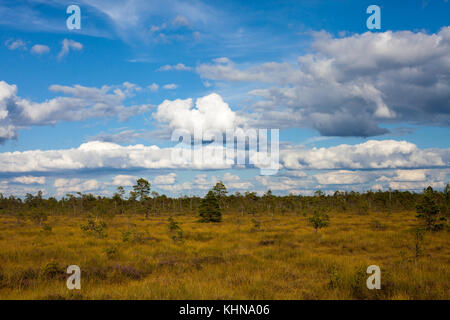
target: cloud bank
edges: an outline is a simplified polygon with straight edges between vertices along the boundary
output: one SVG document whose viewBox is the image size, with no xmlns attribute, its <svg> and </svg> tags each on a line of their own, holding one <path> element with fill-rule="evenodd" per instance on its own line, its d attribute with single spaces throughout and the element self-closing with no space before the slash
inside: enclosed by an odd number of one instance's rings
<svg viewBox="0 0 450 320">
<path fill-rule="evenodd" d="M 315 33 L 311 53 L 298 57 L 296 64 L 270 62 L 244 69 L 239 67 L 227 58 L 216 59 L 210 64 L 201 64 L 195 69 L 203 79 L 234 82 L 249 82 L 265 85 L 248 93 L 259 99 L 252 105 L 255 113 L 247 116 L 247 121 L 257 127 L 277 127 L 281 128 L 304 127 L 314 128 L 323 136 L 374 136 L 389 133 L 388 129 L 381 127 L 382 123 L 406 123 L 437 126 L 450 126 L 450 27 L 445 27 L 435 34 L 428 34 L 421 32 L 400 31 L 396 32 L 389 31 L 377 33 L 368 32 L 341 38 L 334 38 L 326 32 Z"/>
</svg>

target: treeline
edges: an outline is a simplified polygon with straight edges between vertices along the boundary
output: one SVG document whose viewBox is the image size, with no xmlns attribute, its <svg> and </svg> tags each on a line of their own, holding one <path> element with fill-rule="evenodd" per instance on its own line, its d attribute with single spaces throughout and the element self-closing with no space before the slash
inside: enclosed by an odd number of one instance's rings
<svg viewBox="0 0 450 320">
<path fill-rule="evenodd" d="M 353 191 L 347 192 L 336 191 L 333 195 L 327 195 L 318 189 L 313 196 L 292 195 L 280 196 L 273 195 L 270 190 L 260 197 L 254 192 L 250 192 L 229 194 L 225 185 L 220 181 L 211 190 L 217 198 L 222 212 L 240 214 L 267 214 L 272 215 L 295 214 L 309 214 L 317 210 L 335 212 L 344 212 L 358 214 L 366 214 L 370 212 L 390 212 L 402 210 L 408 210 L 415 211 L 418 205 L 424 200 L 425 194 L 432 195 L 434 201 L 442 214 L 448 215 L 450 206 L 450 187 L 448 183 L 444 191 L 437 191 L 427 188 L 425 193 L 418 193 L 394 190 L 358 193 Z M 35 195 L 27 194 L 23 199 L 13 196 L 5 197 L 0 193 L 0 214 L 16 216 L 18 220 L 29 218 L 39 223 L 48 215 L 91 215 L 97 217 L 105 217 L 123 214 L 143 215 L 147 217 L 152 215 L 175 214 L 197 214 L 202 198 L 194 196 L 190 197 L 186 196 L 174 198 L 161 195 L 154 191 L 150 192 L 150 183 L 146 180 L 141 178 L 127 195 L 123 187 L 118 187 L 116 193 L 111 197 L 104 197 L 81 193 L 67 194 L 59 200 L 53 197 L 44 198 L 41 191 Z"/>
</svg>

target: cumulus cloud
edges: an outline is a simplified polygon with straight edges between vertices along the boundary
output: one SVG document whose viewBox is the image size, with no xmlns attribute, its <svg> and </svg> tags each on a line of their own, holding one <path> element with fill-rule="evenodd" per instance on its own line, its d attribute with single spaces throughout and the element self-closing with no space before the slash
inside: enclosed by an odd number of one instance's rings
<svg viewBox="0 0 450 320">
<path fill-rule="evenodd" d="M 181 158 L 180 154 L 183 150 L 175 147 L 161 148 L 157 146 L 132 145 L 128 146 L 122 146 L 114 143 L 95 141 L 82 144 L 79 148 L 56 150 L 34 150 L 19 152 L 8 152 L 0 153 L 0 173 L 39 172 L 56 172 L 64 170 L 105 169 L 177 169 L 224 169 L 231 168 L 234 164 L 224 160 L 222 156 L 226 150 L 221 147 L 207 145 L 200 149 L 193 149 L 194 160 L 198 157 L 199 161 L 195 161 L 191 158 Z M 291 147 L 280 149 L 280 155 L 281 167 L 289 170 L 322 169 L 354 170 L 359 169 L 415 169 L 439 167 L 448 167 L 450 163 L 450 149 L 420 149 L 414 144 L 404 141 L 385 140 L 381 141 L 371 140 L 364 143 L 355 145 L 342 145 L 326 148 L 314 148 L 310 149 Z M 231 180 L 232 176 L 228 175 L 224 177 Z M 216 152 L 220 149 L 222 153 Z"/>
<path fill-rule="evenodd" d="M 158 137 L 158 131 L 151 131 L 143 129 L 139 130 L 129 129 L 124 129 L 126 130 L 121 130 L 117 132 L 101 132 L 94 136 L 88 138 L 89 141 L 98 141 L 111 142 L 123 144 L 126 143 L 128 144 L 133 143 L 138 140 L 150 140 L 153 138 Z"/>
<path fill-rule="evenodd" d="M 200 190 L 204 191 L 209 189 L 217 182 L 217 178 L 212 176 L 209 181 L 206 174 L 197 174 L 193 180 L 181 183 L 175 184 L 164 184 L 158 185 L 158 188 L 167 191 L 173 192 L 175 193 L 180 192 L 184 192 L 188 191 L 190 194 L 194 190 Z"/>
<path fill-rule="evenodd" d="M 147 87 L 151 90 L 150 91 L 154 92 L 158 91 L 159 87 L 159 85 L 155 83 L 153 83 Z"/>
<path fill-rule="evenodd" d="M 20 49 L 26 50 L 26 44 L 23 40 L 19 39 L 13 40 L 15 39 L 10 39 L 6 41 L 5 44 L 9 50 L 13 50 Z"/>
<path fill-rule="evenodd" d="M 219 181 L 218 177 L 214 176 L 208 178 L 207 174 L 201 173 L 203 174 L 197 174 L 192 181 L 185 182 L 176 184 L 161 184 L 157 186 L 160 189 L 171 192 L 177 193 L 182 192 L 186 192 L 190 193 L 200 191 L 204 192 L 210 189 Z M 222 180 L 225 184 L 228 189 L 235 190 L 247 190 L 253 187 L 252 183 L 248 181 L 241 181 L 239 176 L 233 175 L 226 172 Z"/>
<path fill-rule="evenodd" d="M 445 187 L 445 182 L 443 181 L 437 181 L 415 182 L 398 182 L 394 181 L 389 183 L 389 187 L 392 189 L 397 190 L 422 190 L 430 186 L 433 188 L 437 189 L 441 189 Z"/>
<path fill-rule="evenodd" d="M 165 65 L 156 70 L 159 71 L 188 71 L 192 70 L 192 68 L 184 65 L 185 64 L 179 63 L 175 65 Z"/>
<path fill-rule="evenodd" d="M 320 189 L 326 192 L 333 192 L 337 190 L 358 191 L 376 190 L 380 189 L 382 190 L 393 189 L 402 190 L 421 191 L 428 186 L 435 188 L 443 188 L 449 179 L 450 169 L 446 168 L 440 168 L 438 169 L 422 169 L 400 170 L 391 169 L 361 170 L 308 170 L 308 174 L 304 177 L 286 177 L 284 172 L 277 176 L 258 176 L 255 179 L 262 188 L 271 190 L 297 194 L 297 193 L 306 194 L 306 190 L 312 191 Z"/>
<path fill-rule="evenodd" d="M 397 181 L 425 181 L 426 179 L 426 170 L 396 170 L 396 175 L 393 179 Z"/>
<path fill-rule="evenodd" d="M 132 116 L 148 111 L 151 107 L 148 105 L 138 105 L 126 107 L 123 104 L 126 98 L 130 97 L 139 88 L 133 84 L 125 83 L 120 86 L 104 86 L 100 88 L 86 87 L 79 85 L 71 86 L 51 85 L 50 90 L 56 93 L 61 93 L 64 95 L 42 102 L 36 102 L 22 98 L 17 95 L 18 89 L 16 85 L 8 83 L 4 81 L 0 81 L 0 144 L 7 140 L 17 138 L 17 132 L 26 127 L 36 125 L 53 125 L 61 121 L 81 121 L 93 118 L 118 117 L 121 122 Z"/>
<path fill-rule="evenodd" d="M 39 55 L 48 53 L 50 52 L 50 48 L 47 46 L 46 45 L 36 44 L 37 45 L 33 45 L 32 49 L 31 47 L 31 52 Z"/>
<path fill-rule="evenodd" d="M 163 89 L 168 90 L 173 90 L 177 88 L 178 86 L 178 85 L 171 83 L 172 84 L 167 84 L 163 86 Z"/>
<path fill-rule="evenodd" d="M 298 178 L 302 178 L 307 176 L 307 175 L 304 171 L 296 170 L 287 170 L 286 172 L 285 170 L 285 175 L 294 177 Z"/>
<path fill-rule="evenodd" d="M 171 185 L 175 183 L 177 174 L 173 173 L 172 173 L 165 175 L 161 175 L 157 176 L 153 179 L 153 183 L 157 185 Z"/>
<path fill-rule="evenodd" d="M 71 50 L 80 51 L 83 49 L 83 45 L 80 43 L 70 39 L 64 39 L 62 43 L 62 47 L 60 52 L 58 55 L 58 59 L 60 59 L 67 55 Z"/>
<path fill-rule="evenodd" d="M 10 152 L 0 153 L 0 172 L 4 173 L 9 172 L 58 172 L 62 170 L 75 170 L 109 168 L 116 169 L 133 169 L 137 168 L 148 169 L 173 168 L 210 169 L 220 169 L 232 167 L 222 161 L 215 161 L 211 158 L 206 161 L 195 162 L 187 161 L 179 161 L 180 159 L 174 152 L 179 150 L 172 148 L 160 148 L 157 146 L 146 146 L 142 145 L 122 146 L 112 143 L 96 141 L 92 141 L 84 144 L 77 148 L 57 150 L 33 150 L 21 152 Z M 205 147 L 207 151 L 209 147 Z"/>
<path fill-rule="evenodd" d="M 379 141 L 375 140 L 370 140 L 356 145 L 340 145 L 327 148 L 319 148 L 307 149 L 303 147 L 296 147 L 280 150 L 280 159 L 285 168 L 292 169 L 370 169 L 403 168 L 440 167 L 449 166 L 450 162 L 450 149 L 420 149 L 414 144 L 406 141 L 386 140 Z"/>
<path fill-rule="evenodd" d="M 287 177 L 265 176 L 258 176 L 254 179 L 257 181 L 267 190 L 269 189 L 273 191 L 287 191 L 294 190 L 300 188 L 310 189 L 315 187 L 318 184 L 312 179 L 295 179 Z"/>
<path fill-rule="evenodd" d="M 191 98 L 184 100 L 179 99 L 171 101 L 167 99 L 157 107 L 157 112 L 152 115 L 158 122 L 165 124 L 171 129 L 182 129 L 193 133 L 195 128 L 199 128 L 205 131 L 211 129 L 218 130 L 222 132 L 235 127 L 236 115 L 231 109 L 228 104 L 224 102 L 220 95 L 214 93 L 196 100 L 195 107 Z"/>
<path fill-rule="evenodd" d="M 56 190 L 57 195 L 61 196 L 71 192 L 77 192 L 96 191 L 100 189 L 102 185 L 101 183 L 94 179 L 82 180 L 78 178 L 68 179 L 63 178 L 59 178 L 54 181 L 54 186 Z"/>
<path fill-rule="evenodd" d="M 231 174 L 231 173 L 228 172 L 224 174 L 223 179 L 224 182 L 235 182 L 240 181 L 240 177 L 236 175 Z"/>
<path fill-rule="evenodd" d="M 336 39 L 324 32 L 316 34 L 312 47 L 315 52 L 298 57 L 298 65 L 270 62 L 244 69 L 237 66 L 227 58 L 216 59 L 212 64 L 202 64 L 195 70 L 205 79 L 222 80 L 234 82 L 243 81 L 266 84 L 263 88 L 252 90 L 249 94 L 259 99 L 252 106 L 256 113 L 248 115 L 248 122 L 257 125 L 270 125 L 282 128 L 297 127 L 312 127 L 325 136 L 372 136 L 388 133 L 387 129 L 380 127 L 380 123 L 407 123 L 446 126 L 450 125 L 450 27 L 444 27 L 438 33 L 428 34 L 421 32 L 400 31 L 396 32 L 389 31 L 376 33 L 368 32 Z"/>
<path fill-rule="evenodd" d="M 253 184 L 249 181 L 241 181 L 241 179 L 238 175 L 234 175 L 228 172 L 226 173 L 225 173 L 222 180 L 228 189 L 232 189 L 247 190 L 253 187 Z"/>
<path fill-rule="evenodd" d="M 179 14 L 172 20 L 172 24 L 175 26 L 179 26 L 190 27 L 190 24 L 189 20 L 183 15 Z"/>
<path fill-rule="evenodd" d="M 210 189 L 218 180 L 222 180 L 229 189 L 244 190 L 272 190 L 287 193 L 314 189 L 335 190 L 336 188 L 366 190 L 371 188 L 421 190 L 423 186 L 430 185 L 440 188 L 448 180 L 450 172 L 450 149 L 420 149 L 415 145 L 405 141 L 385 140 L 379 141 L 371 140 L 364 143 L 353 145 L 341 145 L 325 148 L 312 148 L 283 146 L 280 152 L 281 170 L 277 176 L 257 176 L 252 180 L 243 181 L 239 175 L 225 172 L 221 179 L 215 176 L 209 178 L 206 174 L 199 174 L 191 181 L 177 183 L 177 176 L 176 172 L 155 176 L 152 181 L 156 188 L 174 193 L 183 192 L 193 193 Z M 181 160 L 177 148 L 137 145 L 123 146 L 109 142 L 91 141 L 77 148 L 58 150 L 36 150 L 0 153 L 0 174 L 17 175 L 10 182 L 14 184 L 45 184 L 45 178 L 37 176 L 36 172 L 45 172 L 50 176 L 58 177 L 54 184 L 58 194 L 68 192 L 99 191 L 105 186 L 133 186 L 138 177 L 133 175 L 119 174 L 111 178 L 113 183 L 102 183 L 91 180 L 81 180 L 61 178 L 61 173 L 68 174 L 90 171 L 108 171 L 162 169 L 220 170 L 233 168 L 237 170 L 242 167 L 225 161 L 220 157 L 203 156 L 199 162 Z M 210 145 L 204 145 L 206 153 Z M 2 187 L 2 190 L 8 189 L 10 185 Z M 198 155 L 195 150 L 194 160 Z"/>
<path fill-rule="evenodd" d="M 23 184 L 38 184 L 42 185 L 45 184 L 46 180 L 46 178 L 44 177 L 24 176 L 20 176 L 13 179 L 12 181 L 15 182 Z"/>
<path fill-rule="evenodd" d="M 360 184 L 364 183 L 368 181 L 368 177 L 364 174 L 360 172 L 351 171 L 345 170 L 338 170 L 338 171 L 323 173 L 314 175 L 314 178 L 321 184 L 329 185 L 354 184 Z"/>
<path fill-rule="evenodd" d="M 136 181 L 137 181 L 138 177 L 130 175 L 117 175 L 113 178 L 112 185 L 117 186 L 131 186 L 135 185 Z"/>
</svg>

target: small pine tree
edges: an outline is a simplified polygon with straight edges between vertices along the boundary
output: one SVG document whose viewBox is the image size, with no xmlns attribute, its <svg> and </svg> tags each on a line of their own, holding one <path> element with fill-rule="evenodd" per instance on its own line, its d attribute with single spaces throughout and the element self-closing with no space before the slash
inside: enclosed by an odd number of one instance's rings
<svg viewBox="0 0 450 320">
<path fill-rule="evenodd" d="M 222 218 L 222 213 L 219 204 L 218 200 L 213 191 L 209 191 L 205 197 L 206 198 L 202 199 L 199 207 L 200 222 L 221 222 Z"/>
<path fill-rule="evenodd" d="M 171 217 L 169 217 L 168 221 L 169 225 L 168 223 L 169 234 L 170 236 L 174 242 L 181 241 L 183 240 L 183 232 L 181 228 L 177 222 Z"/>
<path fill-rule="evenodd" d="M 313 214 L 308 220 L 310 225 L 314 227 L 316 234 L 318 230 L 318 229 L 326 227 L 329 225 L 329 216 L 324 212 L 319 210 L 315 210 Z"/>
<path fill-rule="evenodd" d="M 440 209 L 435 199 L 435 193 L 431 186 L 424 190 L 424 194 L 421 203 L 417 206 L 416 210 L 418 214 L 415 216 L 418 218 L 424 219 L 425 225 L 426 230 L 431 231 L 437 231 L 441 230 L 444 226 L 445 217 L 441 216 Z"/>
<path fill-rule="evenodd" d="M 423 254 L 423 249 L 422 245 L 424 237 L 424 230 L 421 228 L 416 228 L 414 229 L 415 249 L 415 259 L 416 265 L 418 260 Z"/>
</svg>

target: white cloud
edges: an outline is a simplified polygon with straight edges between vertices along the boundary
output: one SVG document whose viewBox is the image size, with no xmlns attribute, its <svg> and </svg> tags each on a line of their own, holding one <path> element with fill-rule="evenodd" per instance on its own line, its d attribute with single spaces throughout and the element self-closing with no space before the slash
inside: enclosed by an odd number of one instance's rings
<svg viewBox="0 0 450 320">
<path fill-rule="evenodd" d="M 172 173 L 165 175 L 161 175 L 157 176 L 153 179 L 153 183 L 157 185 L 171 185 L 175 183 L 177 174 L 173 173 Z"/>
<path fill-rule="evenodd" d="M 55 179 L 54 185 L 57 195 L 63 195 L 67 193 L 73 192 L 77 192 L 96 191 L 100 189 L 102 185 L 101 183 L 94 179 L 86 180 L 82 180 L 78 178 L 68 179 L 63 178 Z"/>
<path fill-rule="evenodd" d="M 396 171 L 396 175 L 394 178 L 395 181 L 425 181 L 426 179 L 426 170 L 398 170 Z"/>
<path fill-rule="evenodd" d="M 173 192 L 178 192 L 187 191 L 191 192 L 195 190 L 202 190 L 202 191 L 210 189 L 214 186 L 217 181 L 216 177 L 212 177 L 209 181 L 206 174 L 197 174 L 193 181 L 186 182 L 177 184 L 164 184 L 158 185 L 158 188 L 168 191 Z"/>
<path fill-rule="evenodd" d="M 357 145 L 340 145 L 327 148 L 318 148 L 308 149 L 301 147 L 288 148 L 280 151 L 280 159 L 285 168 L 292 169 L 362 169 L 407 168 L 433 167 L 446 166 L 450 165 L 450 149 L 427 149 L 421 150 L 414 144 L 406 141 L 386 140 L 371 140 Z"/>
<path fill-rule="evenodd" d="M 168 90 L 173 90 L 177 88 L 178 86 L 178 85 L 171 83 L 172 84 L 167 84 L 163 86 L 163 89 Z"/>
<path fill-rule="evenodd" d="M 153 114 L 154 118 L 161 123 L 166 123 L 170 129 L 182 129 L 193 133 L 195 128 L 200 128 L 205 131 L 211 129 L 223 132 L 227 129 L 234 128 L 236 119 L 236 114 L 230 108 L 228 104 L 223 101 L 220 95 L 214 93 L 207 96 L 196 99 L 195 108 L 192 99 L 181 100 L 179 99 L 172 101 L 166 100 L 158 106 L 157 112 Z"/>
<path fill-rule="evenodd" d="M 331 185 L 337 185 L 346 184 L 344 185 L 353 184 L 361 184 L 366 182 L 369 180 L 367 176 L 361 172 L 357 171 L 340 170 L 338 171 L 330 172 L 319 174 L 314 175 L 314 176 L 320 184 Z"/>
<path fill-rule="evenodd" d="M 226 187 L 230 189 L 247 190 L 251 190 L 249 189 L 253 188 L 253 184 L 251 182 L 247 181 L 244 181 L 240 182 L 230 182 L 226 184 Z"/>
<path fill-rule="evenodd" d="M 254 179 L 265 187 L 265 189 L 269 189 L 273 191 L 285 191 L 294 190 L 300 188 L 313 188 L 317 184 L 313 180 L 309 179 L 294 179 L 286 177 L 264 176 L 258 176 Z"/>
<path fill-rule="evenodd" d="M 247 190 L 253 187 L 252 183 L 248 181 L 241 181 L 240 177 L 232 174 L 228 172 L 226 173 L 225 173 L 222 180 L 228 189 L 232 189 Z"/>
<path fill-rule="evenodd" d="M 443 188 L 446 186 L 445 185 L 444 181 L 439 181 L 411 182 L 396 182 L 394 181 L 389 183 L 389 187 L 395 190 L 422 190 L 430 186 L 435 189 L 439 188 Z"/>
<path fill-rule="evenodd" d="M 192 68 L 184 65 L 185 64 L 179 63 L 175 65 L 165 65 L 159 68 L 157 71 L 173 71 L 171 70 L 178 71 L 188 71 L 192 70 Z"/>
<path fill-rule="evenodd" d="M 152 91 L 153 92 L 154 92 L 158 91 L 159 87 L 159 85 L 155 83 L 153 83 L 147 87 Z"/>
<path fill-rule="evenodd" d="M 9 48 L 7 49 L 12 50 L 21 49 L 26 50 L 26 44 L 23 40 L 19 39 L 13 40 L 15 39 L 10 39 L 5 42 L 5 45 Z"/>
<path fill-rule="evenodd" d="M 46 180 L 46 178 L 44 177 L 24 176 L 19 176 L 21 177 L 17 177 L 12 180 L 13 182 L 17 182 L 23 184 L 38 184 L 42 185 L 45 184 Z"/>
<path fill-rule="evenodd" d="M 300 178 L 307 177 L 307 175 L 304 171 L 294 170 L 289 170 L 285 171 L 285 173 L 287 176 L 297 177 L 295 178 Z"/>
<path fill-rule="evenodd" d="M 119 186 L 134 186 L 138 178 L 136 176 L 128 175 L 118 175 L 113 178 L 113 180 L 112 185 Z"/>
<path fill-rule="evenodd" d="M 180 14 L 179 14 L 172 20 L 172 24 L 176 26 L 179 26 L 190 27 L 190 23 L 188 19 L 184 16 Z"/>
<path fill-rule="evenodd" d="M 236 175 L 231 174 L 231 173 L 228 172 L 224 174 L 223 178 L 223 182 L 235 182 L 240 181 L 240 177 Z"/>
<path fill-rule="evenodd" d="M 125 146 L 107 142 L 92 141 L 84 144 L 77 148 L 57 150 L 32 150 L 20 152 L 8 152 L 0 153 L 0 173 L 39 172 L 56 172 L 64 170 L 100 169 L 104 168 L 119 169 L 172 169 L 224 169 L 231 168 L 233 164 L 225 162 L 218 151 L 224 149 L 213 146 L 204 146 L 202 150 L 194 150 L 195 156 L 203 160 L 199 162 L 192 162 L 179 157 L 179 148 L 160 148 L 156 146 L 133 145 Z M 448 167 L 450 163 L 450 149 L 420 149 L 414 144 L 404 141 L 385 140 L 379 141 L 371 140 L 364 143 L 355 145 L 342 145 L 326 148 L 314 149 L 298 148 L 288 148 L 280 150 L 281 166 L 288 169 L 337 169 L 341 170 L 358 169 L 384 169 Z M 195 153 L 203 151 L 204 159 Z M 299 179 L 307 180 L 306 176 Z M 225 176 L 231 179 L 232 175 Z"/>
<path fill-rule="evenodd" d="M 251 126 L 288 128 L 301 126 L 314 128 L 325 136 L 372 136 L 388 133 L 388 130 L 378 125 L 384 123 L 408 123 L 447 126 L 450 122 L 450 27 L 444 27 L 436 34 L 426 34 L 422 32 L 398 31 L 357 34 L 341 38 L 334 38 L 326 33 L 316 33 L 312 48 L 315 52 L 298 57 L 298 65 L 270 62 L 244 69 L 237 66 L 227 58 L 216 59 L 213 64 L 203 64 L 195 68 L 203 79 L 264 83 L 264 87 L 250 91 L 250 95 L 256 98 L 252 106 L 255 112 L 248 115 L 247 121 Z"/>
<path fill-rule="evenodd" d="M 71 49 L 72 50 L 80 51 L 83 49 L 83 45 L 80 43 L 70 39 L 64 39 L 62 43 L 62 47 L 60 53 L 58 54 L 58 58 L 60 59 L 69 53 Z"/>
<path fill-rule="evenodd" d="M 33 45 L 32 49 L 31 47 L 31 52 L 39 55 L 48 53 L 50 52 L 50 48 L 47 46 L 46 45 L 36 44 L 37 45 Z"/>
<path fill-rule="evenodd" d="M 140 105 L 125 107 L 123 103 L 125 99 L 133 95 L 134 92 L 139 89 L 137 86 L 126 82 L 120 86 L 104 86 L 100 88 L 85 87 L 80 85 L 71 86 L 51 85 L 50 90 L 57 93 L 59 92 L 69 96 L 58 96 L 52 99 L 39 103 L 17 96 L 17 85 L 11 85 L 4 81 L 0 81 L 0 144 L 7 140 L 16 138 L 18 131 L 28 126 L 39 125 L 53 125 L 61 121 L 81 121 L 93 118 L 117 117 L 122 121 L 132 116 L 148 111 L 151 107 L 148 105 Z"/>
<path fill-rule="evenodd" d="M 160 148 L 157 146 L 146 146 L 142 145 L 126 146 L 122 146 L 113 143 L 96 141 L 92 141 L 84 144 L 77 148 L 58 150 L 45 150 L 47 151 L 36 150 L 20 152 L 10 152 L 0 153 L 0 172 L 32 172 L 36 171 L 45 172 L 51 172 L 65 170 L 98 169 L 102 168 L 125 169 L 129 169 L 140 168 L 144 169 L 173 168 L 208 169 L 222 169 L 232 167 L 224 162 L 223 159 L 209 157 L 208 160 L 201 162 L 195 162 L 185 161 L 176 156 L 178 149 L 170 148 Z M 204 153 L 209 151 L 212 147 L 205 147 Z"/>
</svg>

